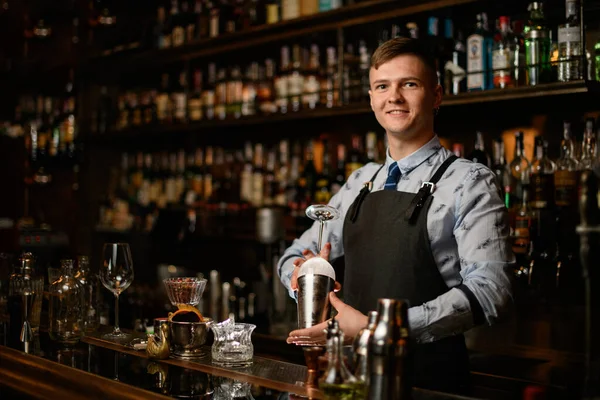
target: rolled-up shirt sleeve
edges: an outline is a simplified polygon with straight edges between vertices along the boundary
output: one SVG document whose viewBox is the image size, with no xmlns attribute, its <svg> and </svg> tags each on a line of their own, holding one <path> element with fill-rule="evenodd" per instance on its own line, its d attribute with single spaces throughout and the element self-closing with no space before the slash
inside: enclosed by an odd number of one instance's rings
<svg viewBox="0 0 600 400">
<path fill-rule="evenodd" d="M 462 333 L 479 324 L 486 323 L 490 325 L 501 320 L 511 312 L 513 303 L 511 278 L 514 259 L 509 239 L 509 228 L 507 211 L 497 191 L 494 174 L 488 169 L 476 163 L 473 168 L 467 173 L 455 200 L 455 223 L 453 231 L 458 251 L 462 283 L 437 298 L 422 305 L 409 308 L 409 320 L 413 336 L 420 342 L 430 342 L 449 336 Z"/>
</svg>

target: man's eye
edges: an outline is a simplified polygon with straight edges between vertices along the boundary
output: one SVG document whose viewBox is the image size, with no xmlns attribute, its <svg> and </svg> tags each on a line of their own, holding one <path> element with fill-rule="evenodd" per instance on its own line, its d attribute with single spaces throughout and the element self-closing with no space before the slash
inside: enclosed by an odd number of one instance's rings
<svg viewBox="0 0 600 400">
<path fill-rule="evenodd" d="M 417 87 L 417 83 L 415 82 L 406 82 L 405 81 L 404 86 L 409 87 Z"/>
<path fill-rule="evenodd" d="M 388 86 L 384 84 L 380 84 L 376 86 L 376 90 L 377 89 L 381 90 L 386 88 Z"/>
</svg>

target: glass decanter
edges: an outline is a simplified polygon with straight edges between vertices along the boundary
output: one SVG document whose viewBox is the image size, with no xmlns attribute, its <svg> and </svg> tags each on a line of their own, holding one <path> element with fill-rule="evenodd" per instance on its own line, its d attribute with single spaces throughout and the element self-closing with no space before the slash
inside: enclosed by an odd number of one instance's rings
<svg viewBox="0 0 600 400">
<path fill-rule="evenodd" d="M 84 305 L 83 320 L 85 332 L 93 332 L 99 327 L 99 314 L 96 309 L 99 303 L 99 288 L 97 275 L 91 272 L 89 258 L 86 256 L 78 256 L 77 261 L 77 271 L 74 277 L 78 280 L 82 287 L 84 294 Z"/>
<path fill-rule="evenodd" d="M 84 290 L 82 286 L 74 276 L 74 264 L 72 259 L 61 260 L 61 277 L 51 284 L 49 291 L 50 298 L 49 327 L 50 337 L 54 340 L 67 344 L 74 344 L 78 342 L 84 330 L 84 322 L 83 318 L 85 307 Z"/>
<path fill-rule="evenodd" d="M 323 376 L 319 382 L 319 387 L 324 394 L 325 399 L 347 400 L 354 399 L 357 389 L 359 389 L 358 381 L 345 365 L 343 358 L 343 345 L 344 335 L 339 327 L 339 323 L 334 318 L 328 323 L 327 336 L 327 354 L 328 362 L 327 367 Z"/>
</svg>

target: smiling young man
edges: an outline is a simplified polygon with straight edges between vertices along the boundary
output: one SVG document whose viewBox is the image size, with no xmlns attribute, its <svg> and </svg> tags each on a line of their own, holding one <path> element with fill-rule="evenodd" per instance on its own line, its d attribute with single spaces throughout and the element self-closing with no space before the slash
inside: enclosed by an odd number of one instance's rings
<svg viewBox="0 0 600 400">
<path fill-rule="evenodd" d="M 514 258 L 508 240 L 507 212 L 496 190 L 494 174 L 485 166 L 457 158 L 441 145 L 433 129 L 433 120 L 442 100 L 442 90 L 437 81 L 435 63 L 419 40 L 400 38 L 382 44 L 371 57 L 370 92 L 371 106 L 379 124 L 385 129 L 389 144 L 385 165 L 371 163 L 354 172 L 340 192 L 331 199 L 330 204 L 340 210 L 342 218 L 328 223 L 324 239 L 327 243 L 320 254 L 331 261 L 345 256 L 343 291 L 344 303 L 332 292 L 329 297 L 338 314 L 336 318 L 347 337 L 353 337 L 367 322 L 366 312 L 376 309 L 378 298 L 401 298 L 410 301 L 409 318 L 411 336 L 417 343 L 414 348 L 414 384 L 419 387 L 468 394 L 469 371 L 468 358 L 463 333 L 479 324 L 497 322 L 509 313 L 512 303 L 510 276 Z M 293 297 L 297 288 L 297 273 L 304 260 L 315 256 L 318 228 L 316 223 L 286 250 L 279 263 L 280 278 Z M 287 342 L 300 344 L 324 342 L 324 323 L 311 328 L 292 331 Z"/>
</svg>

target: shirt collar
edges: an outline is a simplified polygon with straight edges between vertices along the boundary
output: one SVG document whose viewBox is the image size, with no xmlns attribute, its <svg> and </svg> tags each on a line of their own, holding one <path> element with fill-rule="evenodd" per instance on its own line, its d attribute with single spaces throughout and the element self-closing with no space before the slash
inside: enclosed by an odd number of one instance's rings
<svg viewBox="0 0 600 400">
<path fill-rule="evenodd" d="M 428 159 L 429 158 L 440 150 L 442 146 L 437 135 L 435 135 L 430 141 L 414 152 L 398 161 L 397 162 L 402 175 L 406 175 Z M 391 157 L 389 147 L 386 149 L 386 174 L 389 169 L 389 166 L 396 161 Z"/>
</svg>

